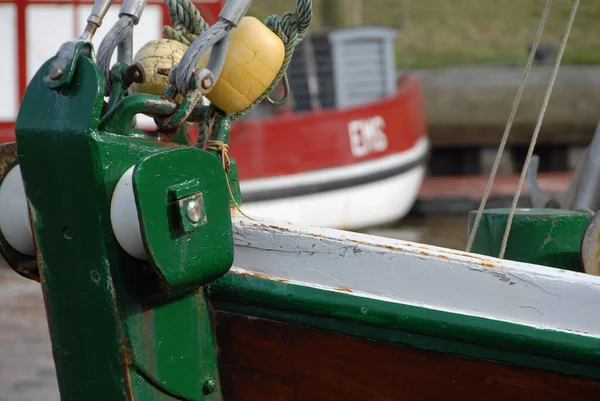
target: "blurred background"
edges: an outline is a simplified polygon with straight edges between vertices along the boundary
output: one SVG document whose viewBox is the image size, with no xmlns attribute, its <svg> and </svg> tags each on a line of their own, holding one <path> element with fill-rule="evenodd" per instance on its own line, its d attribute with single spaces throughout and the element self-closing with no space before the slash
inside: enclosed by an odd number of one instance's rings
<svg viewBox="0 0 600 401">
<path fill-rule="evenodd" d="M 291 90 L 289 105 L 276 108 L 264 103 L 232 128 L 231 150 L 239 165 L 245 211 L 252 215 L 274 214 L 288 220 L 328 226 L 464 250 L 467 239 L 467 212 L 478 208 L 546 1 L 542 0 L 367 0 L 314 0 L 314 19 L 309 34 L 295 52 L 288 74 Z M 540 158 L 539 177 L 542 188 L 550 192 L 564 191 L 581 156 L 593 137 L 600 115 L 600 2 L 585 1 L 580 4 L 535 152 Z M 0 65 L 3 95 L 0 105 L 0 141 L 14 140 L 14 124 L 20 99 L 30 78 L 44 61 L 55 54 L 60 44 L 79 35 L 91 8 L 91 0 L 0 0 L 0 36 L 5 60 Z M 2 267 L 0 273 L 0 401 L 55 401 L 59 399 L 39 286 Z M 573 2 L 572 0 L 554 0 L 545 29 L 489 202 L 489 207 L 507 207 L 512 199 Z M 134 36 L 134 49 L 161 36 L 162 25 L 170 23 L 166 6 L 159 0 L 150 0 Z M 294 0 L 255 0 L 249 14 L 261 19 L 295 9 Z M 213 21 L 221 3 L 217 0 L 195 1 L 208 21 Z M 93 42 L 97 46 L 118 15 L 118 8 L 113 6 Z M 519 204 L 526 207 L 532 204 L 526 187 Z"/>
<path fill-rule="evenodd" d="M 479 1 L 461 0 L 443 2 L 432 0 L 314 0 L 315 18 L 311 30 L 317 31 L 326 27 L 385 26 L 398 30 L 394 42 L 395 61 L 399 78 L 406 72 L 418 78 L 423 88 L 427 131 L 432 148 L 424 181 L 409 214 L 395 225 L 367 230 L 368 232 L 462 249 L 466 244 L 466 212 L 478 207 L 524 68 L 546 1 L 542 0 L 483 0 Z M 559 192 L 565 189 L 583 151 L 593 136 L 600 115 L 600 30 L 597 25 L 600 15 L 600 3 L 581 2 L 563 58 L 561 67 L 540 134 L 535 154 L 540 156 L 540 180 L 542 187 L 552 192 Z M 551 71 L 573 4 L 572 0 L 559 0 L 553 2 L 530 76 L 510 135 L 490 201 L 490 207 L 502 207 L 510 205 L 548 83 Z M 289 9 L 289 0 L 257 0 L 250 11 L 259 18 Z M 527 187 L 519 205 L 530 206 Z"/>
</svg>

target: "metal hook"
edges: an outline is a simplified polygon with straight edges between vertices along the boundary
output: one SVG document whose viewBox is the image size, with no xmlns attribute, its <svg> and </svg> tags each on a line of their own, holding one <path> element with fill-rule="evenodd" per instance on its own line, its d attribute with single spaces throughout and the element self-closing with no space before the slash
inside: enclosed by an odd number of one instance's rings
<svg viewBox="0 0 600 401">
<path fill-rule="evenodd" d="M 549 193 L 542 190 L 539 185 L 538 176 L 539 156 L 533 156 L 526 176 L 533 208 L 556 208 L 566 210 L 573 210 L 576 197 L 581 185 L 584 168 L 586 162 L 589 154 L 589 147 L 585 152 L 584 156 L 578 165 L 574 173 L 571 181 L 567 189 L 560 193 Z"/>
<path fill-rule="evenodd" d="M 274 100 L 270 97 L 270 93 L 265 99 L 265 101 L 269 104 L 273 106 L 283 106 L 287 101 L 289 97 L 290 92 L 290 88 L 289 83 L 287 76 L 287 72 L 286 72 L 283 77 L 284 93 L 283 97 L 278 100 Z"/>
<path fill-rule="evenodd" d="M 596 212 L 600 207 L 600 198 L 597 191 L 600 187 L 600 123 L 599 123 L 591 143 L 586 149 L 574 173 L 569 187 L 563 193 L 553 194 L 542 191 L 538 184 L 537 175 L 539 160 L 538 156 L 532 157 L 530 166 L 527 174 L 527 178 L 533 207 L 540 208 L 544 208 L 550 206 L 568 210 L 582 210 L 587 209 Z"/>
</svg>

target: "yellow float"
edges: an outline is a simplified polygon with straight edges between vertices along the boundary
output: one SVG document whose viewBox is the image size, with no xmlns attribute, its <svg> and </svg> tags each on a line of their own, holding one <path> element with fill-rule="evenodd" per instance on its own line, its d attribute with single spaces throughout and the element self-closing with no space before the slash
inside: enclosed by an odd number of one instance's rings
<svg viewBox="0 0 600 401">
<path fill-rule="evenodd" d="M 210 102 L 220 109 L 228 113 L 235 113 L 243 110 L 255 101 L 272 83 L 282 66 L 285 54 L 284 45 L 280 38 L 255 17 L 243 17 L 238 26 L 232 31 L 227 55 L 221 75 L 214 88 L 207 96 Z M 132 85 L 132 92 L 155 94 L 161 95 L 168 86 L 168 76 L 158 73 L 159 68 L 169 69 L 176 65 L 182 58 L 187 46 L 174 40 L 168 39 L 160 39 L 149 42 L 140 49 L 134 58 L 134 62 L 140 63 L 146 73 L 144 83 Z M 203 68 L 207 66 L 210 55 L 210 51 L 203 55 L 197 64 L 195 68 Z"/>
</svg>

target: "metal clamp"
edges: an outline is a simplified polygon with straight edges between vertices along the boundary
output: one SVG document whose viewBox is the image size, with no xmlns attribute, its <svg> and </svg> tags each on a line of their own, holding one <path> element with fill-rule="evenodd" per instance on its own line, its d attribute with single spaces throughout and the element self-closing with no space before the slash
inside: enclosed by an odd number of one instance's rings
<svg viewBox="0 0 600 401">
<path fill-rule="evenodd" d="M 49 88 L 56 88 L 68 85 L 71 81 L 74 74 L 75 68 L 78 58 L 82 55 L 89 57 L 91 56 L 92 46 L 90 42 L 81 39 L 78 39 L 64 43 L 60 48 L 55 58 L 52 63 L 48 74 L 44 79 L 44 81 Z"/>
<path fill-rule="evenodd" d="M 533 156 L 527 174 L 527 181 L 529 188 L 533 207 L 540 208 L 552 207 L 569 210 L 590 210 L 596 213 L 600 208 L 600 123 L 599 123 L 591 143 L 586 150 L 577 167 L 567 190 L 561 193 L 549 193 L 542 191 L 539 185 L 537 177 L 539 162 L 539 156 Z"/>
<path fill-rule="evenodd" d="M 285 73 L 282 80 L 284 88 L 284 94 L 282 98 L 278 100 L 275 100 L 271 98 L 271 94 L 268 94 L 265 98 L 265 100 L 269 105 L 279 107 L 279 106 L 283 106 L 288 100 L 290 93 L 290 88 L 287 73 Z"/>
<path fill-rule="evenodd" d="M 213 73 L 207 69 L 200 69 L 194 72 L 192 83 L 192 90 L 188 92 L 181 104 L 177 108 L 173 114 L 167 117 L 156 116 L 154 120 L 157 126 L 162 129 L 173 129 L 184 123 L 190 116 L 204 95 L 210 92 L 213 88 L 216 82 Z M 178 92 L 173 84 L 170 84 L 162 97 L 169 99 L 175 99 Z M 174 78 L 174 73 L 172 69 L 168 77 L 171 82 Z"/>
<path fill-rule="evenodd" d="M 91 41 L 98 27 L 100 27 L 103 19 L 114 0 L 96 0 L 92 8 L 92 10 L 87 20 L 87 24 L 81 36 L 77 39 L 65 43 L 60 47 L 52 64 L 48 75 L 44 80 L 47 86 L 51 88 L 55 88 L 68 85 L 72 78 L 74 73 L 74 67 L 78 58 L 80 55 L 91 56 L 92 48 Z"/>
<path fill-rule="evenodd" d="M 87 25 L 80 39 L 90 41 L 95 33 L 98 27 L 100 27 L 105 16 L 108 10 L 111 6 L 114 0 L 96 0 L 93 6 L 90 14 L 87 20 Z"/>
<path fill-rule="evenodd" d="M 131 121 L 136 114 L 145 114 L 153 116 L 163 116 L 165 119 L 177 112 L 178 106 L 176 102 L 170 99 L 163 98 L 153 95 L 138 93 L 126 97 L 121 100 L 102 117 L 99 123 L 99 129 L 105 131 L 122 135 L 127 135 L 131 130 Z M 206 106 L 200 105 L 196 105 L 192 110 L 188 117 L 188 121 L 199 122 L 203 121 L 206 114 Z"/>
<path fill-rule="evenodd" d="M 219 18 L 227 21 L 236 27 L 245 15 L 252 4 L 252 0 L 239 0 L 235 1 L 227 1 L 221 10 L 219 14 Z"/>
<path fill-rule="evenodd" d="M 118 47 L 118 53 L 117 62 L 122 63 L 131 64 L 133 57 L 133 27 L 138 24 L 146 4 L 146 0 L 125 0 L 121 7 L 119 15 L 119 19 L 111 28 L 100 44 L 97 55 L 97 63 L 103 72 L 106 81 L 105 86 L 105 92 L 107 93 L 111 91 L 112 84 L 110 68 L 110 63 L 114 52 Z"/>
<path fill-rule="evenodd" d="M 550 193 L 543 191 L 539 185 L 538 174 L 539 160 L 539 156 L 532 156 L 526 178 L 533 208 L 554 208 L 566 210 L 572 210 L 575 202 L 576 192 L 580 185 L 582 176 L 584 161 L 580 162 L 572 179 L 568 187 L 565 191 L 558 193 Z"/>
</svg>

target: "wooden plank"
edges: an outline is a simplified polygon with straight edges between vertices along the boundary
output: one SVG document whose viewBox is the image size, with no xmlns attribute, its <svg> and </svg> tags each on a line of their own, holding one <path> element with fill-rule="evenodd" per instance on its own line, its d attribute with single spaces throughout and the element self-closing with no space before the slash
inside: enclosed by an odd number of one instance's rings
<svg viewBox="0 0 600 401">
<path fill-rule="evenodd" d="M 480 124 L 464 123 L 466 124 L 434 123 L 428 122 L 428 132 L 429 138 L 434 148 L 451 148 L 464 147 L 468 148 L 491 147 L 497 147 L 501 140 L 504 130 L 504 124 L 500 123 Z M 593 137 L 597 122 L 583 121 L 581 122 L 567 122 L 543 125 L 539 135 L 538 145 L 588 146 Z M 535 127 L 535 121 L 523 123 L 515 123 L 512 127 L 508 142 L 508 146 L 524 146 L 528 145 Z"/>
<path fill-rule="evenodd" d="M 235 242 L 235 259 L 231 274 L 261 276 L 275 281 L 281 280 L 334 291 L 341 287 L 366 298 L 375 298 L 397 305 L 413 305 L 423 308 L 448 311 L 465 316 L 479 317 L 571 334 L 581 333 L 594 338 L 600 337 L 600 325 L 595 310 L 589 305 L 597 305 L 600 299 L 600 277 L 494 258 L 420 244 L 324 228 L 307 227 L 269 220 L 257 221 L 248 219 L 235 211 L 232 216 Z"/>
<path fill-rule="evenodd" d="M 519 368 L 503 364 L 355 338 L 328 332 L 239 315 L 216 313 L 217 337 L 220 350 L 221 382 L 225 400 L 309 400 L 313 401 L 338 400 L 418 401 L 441 400 L 561 400 L 596 400 L 600 391 L 600 383 L 539 370 Z"/>
</svg>

